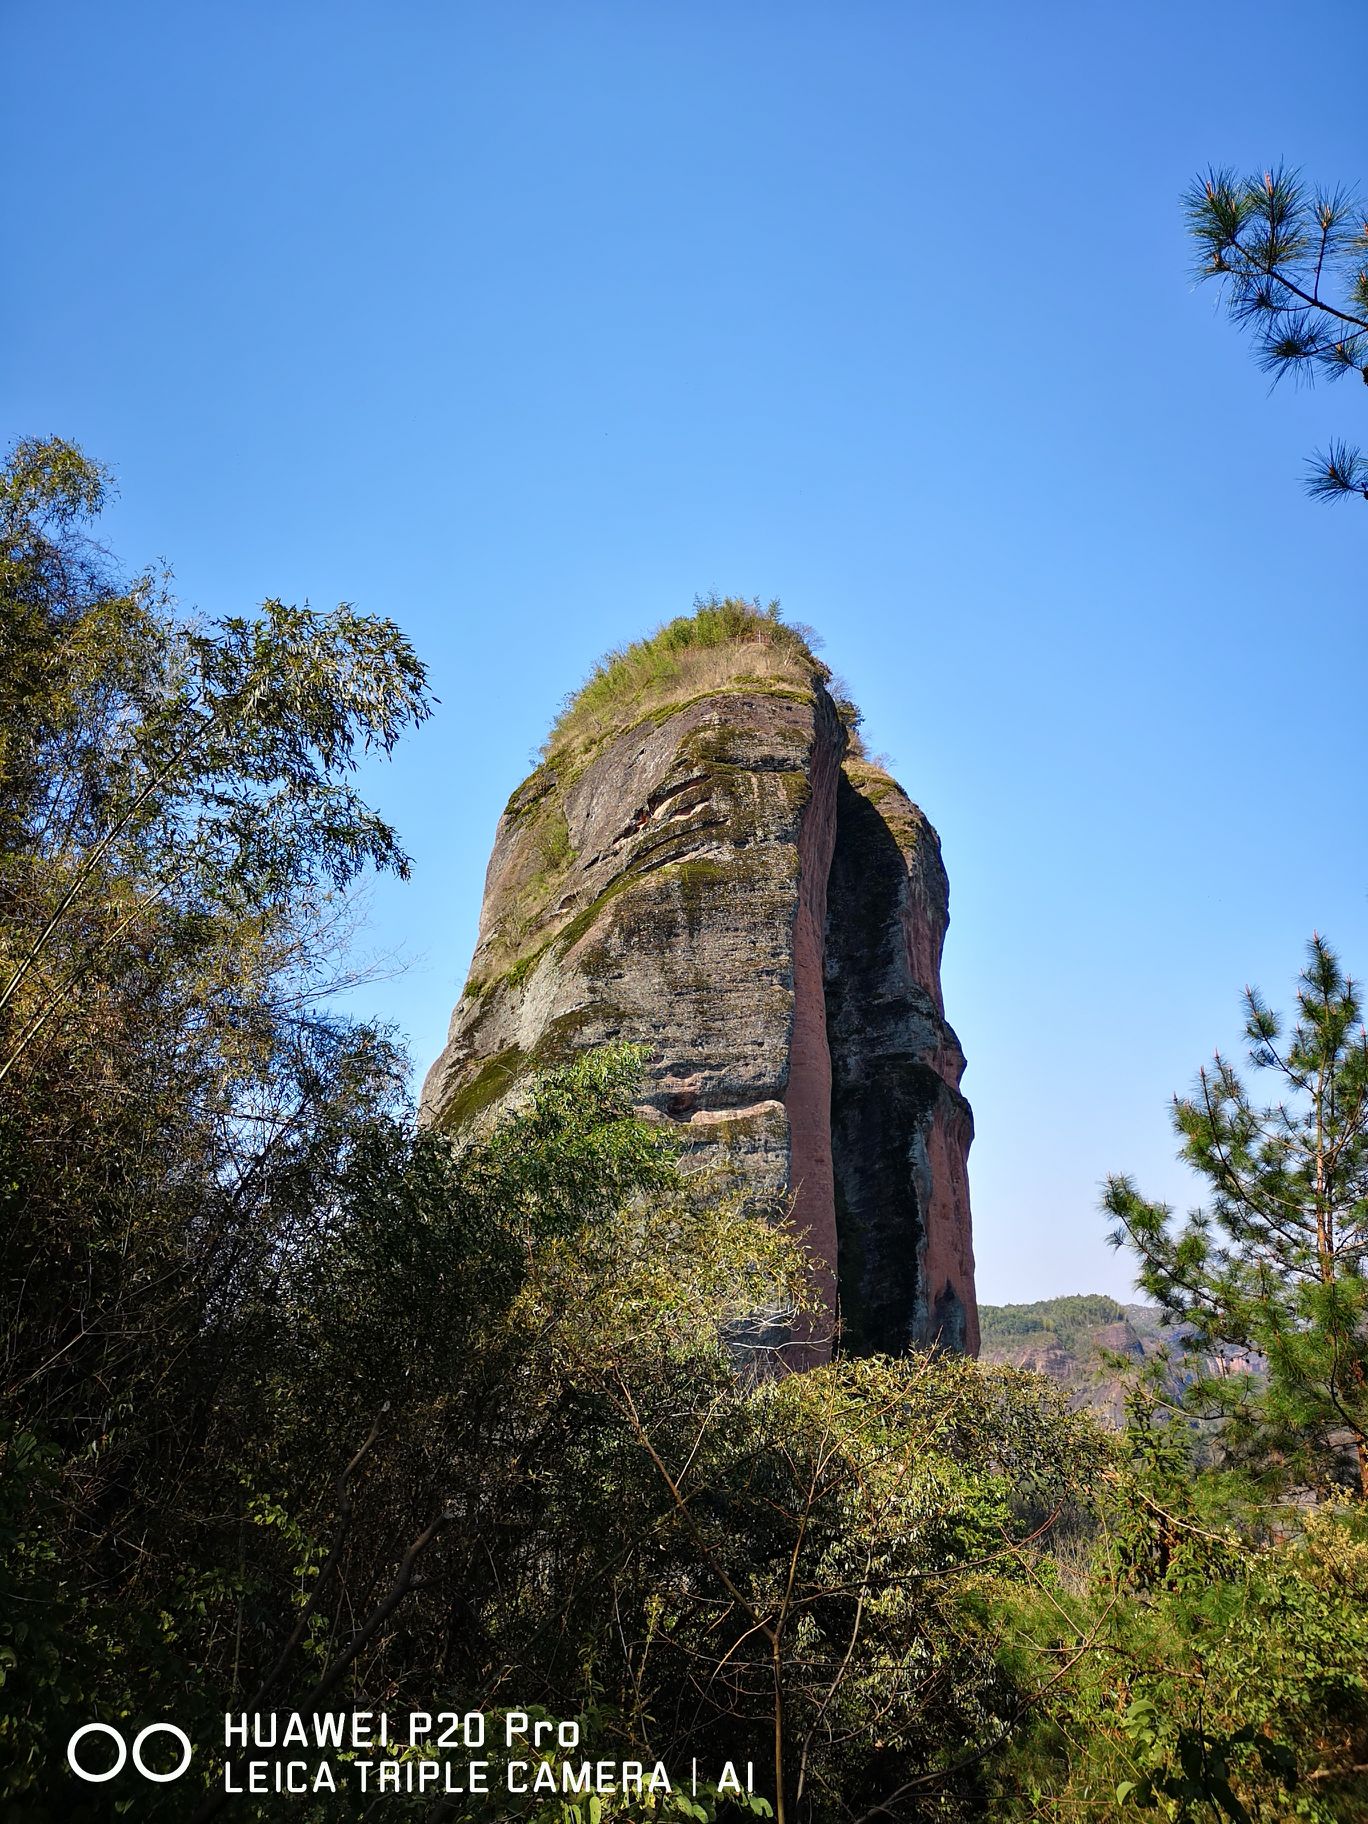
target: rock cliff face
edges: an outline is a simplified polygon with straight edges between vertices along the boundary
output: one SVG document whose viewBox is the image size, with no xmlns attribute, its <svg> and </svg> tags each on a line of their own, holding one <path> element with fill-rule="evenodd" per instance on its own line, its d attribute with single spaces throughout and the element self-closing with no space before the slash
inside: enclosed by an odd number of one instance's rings
<svg viewBox="0 0 1368 1824">
<path fill-rule="evenodd" d="M 978 1345 L 966 1164 L 973 1117 L 958 1087 L 965 1060 L 942 1011 L 939 971 L 949 896 L 935 831 L 887 773 L 857 757 L 824 669 L 798 633 L 743 603 L 716 603 L 603 665 L 554 730 L 545 761 L 512 796 L 497 829 L 469 980 L 423 1092 L 423 1118 L 455 1129 L 494 1107 L 527 1070 L 614 1038 L 644 1043 L 651 1055 L 648 1110 L 676 1126 L 690 1156 L 726 1159 L 758 1199 L 786 1200 L 813 1253 L 823 1323 L 795 1349 L 800 1361 L 822 1360 L 833 1344 L 858 1352 L 934 1344 L 974 1351 Z"/>
</svg>

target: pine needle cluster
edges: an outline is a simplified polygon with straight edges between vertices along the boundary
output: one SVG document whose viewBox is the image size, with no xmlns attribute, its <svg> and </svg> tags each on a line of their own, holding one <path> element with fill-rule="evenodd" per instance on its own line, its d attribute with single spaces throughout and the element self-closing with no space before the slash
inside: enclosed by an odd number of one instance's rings
<svg viewBox="0 0 1368 1824">
<path fill-rule="evenodd" d="M 1191 184 L 1184 198 L 1188 227 L 1198 249 L 1197 279 L 1218 281 L 1232 319 L 1251 333 L 1259 366 L 1276 380 L 1288 374 L 1305 383 L 1355 374 L 1368 384 L 1368 213 L 1353 192 L 1342 187 L 1329 190 L 1308 185 L 1297 171 L 1281 167 L 1238 179 L 1230 169 L 1210 170 Z M 1342 440 L 1335 440 L 1310 460 L 1307 490 L 1316 499 L 1338 499 L 1355 493 L 1368 500 L 1368 453 Z"/>
</svg>

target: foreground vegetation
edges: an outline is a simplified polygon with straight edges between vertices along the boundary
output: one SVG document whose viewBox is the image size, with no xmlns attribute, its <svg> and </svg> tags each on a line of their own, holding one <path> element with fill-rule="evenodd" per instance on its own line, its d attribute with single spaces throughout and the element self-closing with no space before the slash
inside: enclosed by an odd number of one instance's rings
<svg viewBox="0 0 1368 1824">
<path fill-rule="evenodd" d="M 866 1359 L 781 1379 L 748 1369 L 748 1315 L 798 1300 L 804 1264 L 783 1232 L 677 1168 L 667 1141 L 633 1113 L 642 1057 L 618 1047 L 539 1078 L 498 1125 L 465 1142 L 414 1129 L 392 1039 L 329 1010 L 346 965 L 345 888 L 364 867 L 405 868 L 396 835 L 351 789 L 355 754 L 388 746 L 428 710 L 421 666 L 391 623 L 267 604 L 254 619 L 192 626 L 145 581 L 125 584 L 84 536 L 105 483 L 77 450 L 54 442 L 19 446 L 2 480 L 0 703 L 0 1220 L 4 1228 L 3 1428 L 0 1439 L 0 1812 L 16 1820 L 213 1817 L 225 1710 L 535 1710 L 580 1725 L 591 1757 L 702 1768 L 700 1791 L 632 1798 L 359 1796 L 338 1756 L 338 1791 L 290 1801 L 289 1816 L 557 1820 L 775 1813 L 794 1820 L 1171 1818 L 1351 1820 L 1368 1816 L 1368 1528 L 1332 1427 L 1316 1460 L 1286 1453 L 1251 1462 L 1258 1427 L 1240 1431 L 1241 1465 L 1197 1471 L 1189 1432 L 1138 1391 L 1121 1438 L 1065 1411 L 1043 1378 L 948 1358 Z M 69 1733 L 94 1718 L 123 1729 L 174 1719 L 199 1747 L 178 1783 L 77 1783 L 63 1761 Z M 726 1762 L 756 1766 L 754 1799 L 717 1790 Z M 270 1798 L 232 1800 L 230 1816 L 282 1815 Z M 1321 1498 L 1287 1501 L 1292 1478 L 1311 1478 Z"/>
</svg>

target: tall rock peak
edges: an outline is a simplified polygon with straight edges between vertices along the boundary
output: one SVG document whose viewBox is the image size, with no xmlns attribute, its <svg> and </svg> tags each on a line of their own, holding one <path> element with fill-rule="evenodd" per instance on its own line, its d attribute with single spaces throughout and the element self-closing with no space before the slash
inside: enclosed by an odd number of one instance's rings
<svg viewBox="0 0 1368 1824">
<path fill-rule="evenodd" d="M 494 840 L 471 971 L 444 1048 L 423 1086 L 422 1118 L 455 1130 L 495 1107 L 527 1071 L 613 1039 L 641 1042 L 650 1054 L 647 1110 L 676 1126 L 690 1156 L 727 1162 L 759 1199 L 787 1201 L 813 1255 L 822 1323 L 795 1344 L 795 1359 L 810 1363 L 837 1347 L 859 1353 L 937 1344 L 973 1352 L 979 1347 L 966 1162 L 973 1117 L 959 1087 L 964 1055 L 943 1013 L 939 967 L 948 918 L 948 885 L 935 830 L 891 777 L 862 754 L 853 715 L 803 633 L 754 603 L 712 601 L 603 662 L 555 723 L 541 764 L 510 798 Z"/>
</svg>

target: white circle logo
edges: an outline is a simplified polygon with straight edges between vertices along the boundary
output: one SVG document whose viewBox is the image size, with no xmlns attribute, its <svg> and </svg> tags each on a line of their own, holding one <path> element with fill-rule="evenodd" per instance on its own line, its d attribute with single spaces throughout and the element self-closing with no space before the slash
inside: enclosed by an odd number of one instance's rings
<svg viewBox="0 0 1368 1824">
<path fill-rule="evenodd" d="M 181 1776 L 189 1765 L 192 1754 L 192 1746 L 186 1733 L 173 1724 L 163 1722 L 150 1724 L 140 1731 L 133 1743 L 132 1752 L 133 1761 L 139 1772 L 148 1780 L 158 1783 L 167 1783 Z M 183 1748 L 183 1758 L 171 1772 L 159 1773 L 144 1765 L 141 1756 L 142 1744 L 151 1736 L 158 1733 L 166 1733 L 175 1737 Z"/>
<path fill-rule="evenodd" d="M 99 1722 L 91 1722 L 77 1729 L 71 1736 L 67 1746 L 67 1760 L 72 1770 L 79 1778 L 90 1783 L 100 1783 L 112 1779 L 122 1770 L 128 1755 L 127 1745 L 119 1732 L 110 1726 Z M 118 1758 L 113 1768 L 101 1773 L 87 1772 L 78 1762 L 75 1755 L 76 1746 L 83 1738 L 93 1734 L 102 1734 L 114 1739 L 118 1749 Z"/>
<path fill-rule="evenodd" d="M 103 1783 L 116 1777 L 122 1770 L 129 1756 L 128 1746 L 119 1731 L 104 1723 L 94 1722 L 82 1726 L 73 1733 L 67 1745 L 66 1756 L 69 1765 L 78 1778 L 89 1783 Z M 193 1751 L 189 1736 L 176 1725 L 163 1722 L 146 1725 L 135 1738 L 132 1747 L 132 1757 L 135 1768 L 144 1778 L 155 1783 L 167 1783 L 180 1777 L 189 1765 Z M 75 1752 L 78 1744 L 86 1737 L 93 1734 L 106 1735 L 117 1744 L 118 1758 L 112 1768 L 103 1772 L 89 1772 L 79 1763 Z M 170 1772 L 158 1772 L 144 1763 L 142 1752 L 144 1743 L 159 1732 L 174 1736 L 182 1746 L 183 1754 L 179 1764 Z"/>
</svg>

